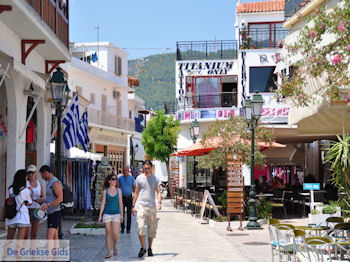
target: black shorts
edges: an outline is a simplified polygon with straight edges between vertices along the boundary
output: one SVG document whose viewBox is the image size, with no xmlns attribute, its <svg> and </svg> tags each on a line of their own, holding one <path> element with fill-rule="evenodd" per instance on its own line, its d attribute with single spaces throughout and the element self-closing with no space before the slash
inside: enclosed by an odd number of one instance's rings
<svg viewBox="0 0 350 262">
<path fill-rule="evenodd" d="M 48 214 L 48 218 L 47 221 L 48 228 L 57 228 L 55 229 L 59 228 L 60 224 L 61 216 L 61 211 L 57 211 L 51 214 Z"/>
</svg>

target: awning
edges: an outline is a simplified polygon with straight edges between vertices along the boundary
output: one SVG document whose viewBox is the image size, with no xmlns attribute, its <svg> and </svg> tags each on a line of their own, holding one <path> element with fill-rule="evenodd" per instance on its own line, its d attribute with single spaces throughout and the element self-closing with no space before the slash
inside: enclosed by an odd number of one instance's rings
<svg viewBox="0 0 350 262">
<path fill-rule="evenodd" d="M 13 60 L 12 61 L 13 67 L 15 71 L 19 72 L 21 74 L 35 85 L 43 89 L 45 89 L 46 86 L 46 82 L 37 74 L 29 68 L 18 61 L 13 57 L 11 57 L 5 53 L 1 51 L 0 52 L 0 56 L 4 58 L 9 61 Z"/>
<path fill-rule="evenodd" d="M 188 147 L 181 151 L 177 153 L 173 154 L 173 156 L 198 156 L 207 154 L 211 151 L 215 149 L 219 146 L 220 146 L 221 139 L 219 137 L 215 138 L 214 138 L 208 142 L 208 146 L 205 147 L 201 142 L 201 141 L 196 142 L 195 144 L 189 147 Z M 268 148 L 276 148 L 285 147 L 286 145 L 281 144 L 274 142 L 269 143 L 263 142 L 256 142 L 258 146 L 259 146 L 261 150 L 264 150 Z M 242 143 L 246 143 L 250 144 L 250 141 L 242 141 Z M 238 139 L 240 138 L 236 138 L 236 140 Z M 235 137 L 233 140 L 234 141 Z"/>
</svg>

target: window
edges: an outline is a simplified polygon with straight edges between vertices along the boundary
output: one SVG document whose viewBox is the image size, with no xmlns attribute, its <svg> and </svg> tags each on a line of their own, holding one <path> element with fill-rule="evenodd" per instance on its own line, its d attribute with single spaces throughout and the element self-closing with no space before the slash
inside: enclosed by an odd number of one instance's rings
<svg viewBox="0 0 350 262">
<path fill-rule="evenodd" d="M 95 95 L 96 94 L 92 93 L 90 95 L 90 103 L 94 105 L 95 105 Z"/>
<path fill-rule="evenodd" d="M 272 92 L 277 89 L 276 88 L 277 75 L 275 74 L 274 73 L 275 67 L 250 67 L 249 72 L 249 77 L 250 93 L 257 92 Z"/>
<path fill-rule="evenodd" d="M 117 76 L 121 76 L 122 74 L 122 58 L 118 56 L 115 56 L 115 73 Z"/>
<path fill-rule="evenodd" d="M 75 87 L 77 93 L 80 95 L 82 95 L 82 87 L 78 86 Z"/>
<path fill-rule="evenodd" d="M 275 47 L 275 48 L 279 47 L 280 43 L 280 41 L 284 39 L 286 36 L 287 32 L 288 31 L 282 28 L 283 23 L 277 22 L 279 23 L 257 23 L 249 24 L 248 26 L 249 30 L 249 34 L 251 38 L 251 40 L 250 44 L 256 48 L 263 47 Z"/>
<path fill-rule="evenodd" d="M 132 111 L 129 110 L 129 119 L 132 119 Z"/>
</svg>

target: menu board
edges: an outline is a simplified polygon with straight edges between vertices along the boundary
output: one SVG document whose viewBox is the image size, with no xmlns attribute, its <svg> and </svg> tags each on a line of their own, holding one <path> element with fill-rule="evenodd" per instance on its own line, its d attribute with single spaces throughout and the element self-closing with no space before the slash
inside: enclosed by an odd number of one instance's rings
<svg viewBox="0 0 350 262">
<path fill-rule="evenodd" d="M 241 221 L 242 223 L 242 219 L 244 210 L 243 197 L 244 199 L 244 179 L 242 171 L 242 158 L 239 154 L 235 154 L 227 156 L 227 170 L 226 174 L 227 180 L 227 213 L 229 225 L 228 230 L 230 230 L 230 215 L 240 215 Z"/>
<path fill-rule="evenodd" d="M 170 192 L 172 199 L 174 196 L 176 186 L 177 187 L 179 187 L 179 163 L 176 158 L 172 157 L 170 160 L 170 173 L 171 179 Z"/>
</svg>

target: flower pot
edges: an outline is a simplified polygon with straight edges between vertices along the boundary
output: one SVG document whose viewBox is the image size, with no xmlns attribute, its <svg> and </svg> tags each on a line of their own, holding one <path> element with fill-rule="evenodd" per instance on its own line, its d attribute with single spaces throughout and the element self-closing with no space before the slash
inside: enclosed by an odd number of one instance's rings
<svg viewBox="0 0 350 262">
<path fill-rule="evenodd" d="M 105 235 L 105 228 L 93 228 L 95 227 L 89 228 L 75 228 L 76 224 L 74 224 L 70 230 L 70 234 L 76 235 L 78 234 L 85 235 L 100 236 Z"/>
</svg>

